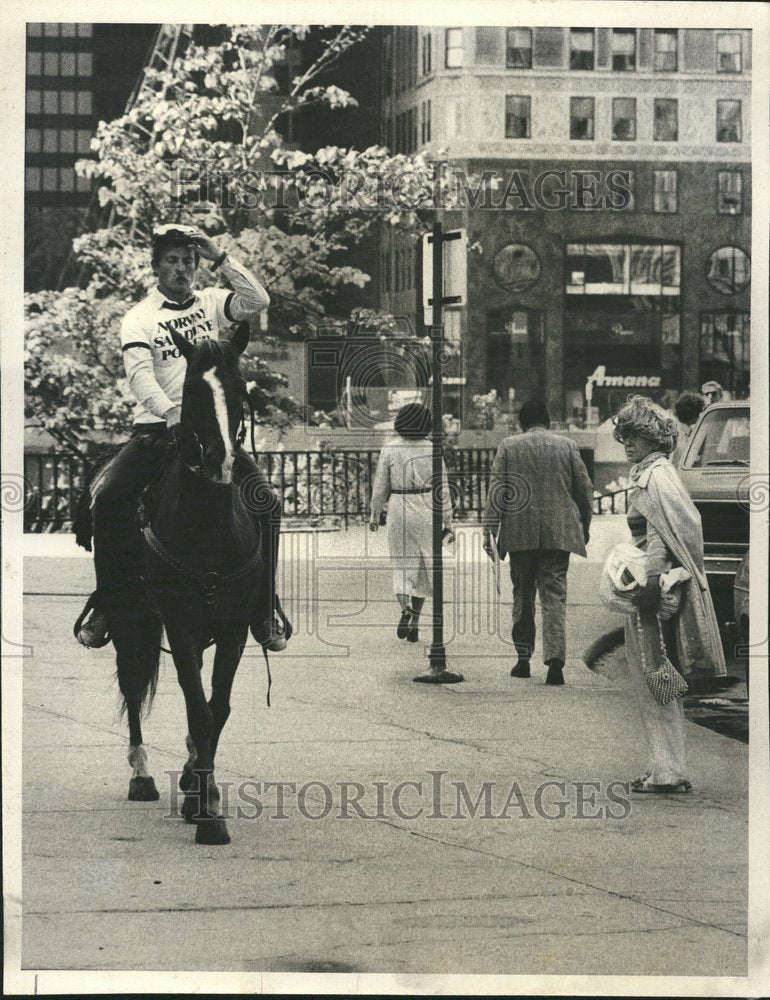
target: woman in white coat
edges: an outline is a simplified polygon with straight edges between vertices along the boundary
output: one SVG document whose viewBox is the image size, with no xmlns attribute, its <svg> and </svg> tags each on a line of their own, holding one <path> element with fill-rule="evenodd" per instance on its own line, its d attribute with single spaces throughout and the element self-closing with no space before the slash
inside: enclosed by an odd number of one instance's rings
<svg viewBox="0 0 770 1000">
<path fill-rule="evenodd" d="M 418 622 L 425 598 L 431 594 L 433 489 L 432 482 L 432 445 L 428 438 L 432 429 L 430 410 L 419 404 L 409 404 L 399 410 L 394 425 L 397 437 L 384 445 L 381 451 L 374 480 L 371 500 L 370 531 L 377 531 L 382 510 L 388 504 L 387 518 L 389 551 L 393 564 L 393 580 L 394 592 L 402 612 L 397 628 L 397 637 L 412 642 L 418 642 Z M 443 477 L 441 496 L 444 527 L 450 529 L 452 512 L 446 471 L 442 465 Z"/>
</svg>

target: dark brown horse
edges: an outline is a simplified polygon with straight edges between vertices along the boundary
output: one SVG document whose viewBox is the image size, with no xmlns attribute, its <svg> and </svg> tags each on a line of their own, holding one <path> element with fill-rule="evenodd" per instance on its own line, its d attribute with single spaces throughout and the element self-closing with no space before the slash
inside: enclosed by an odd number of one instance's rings
<svg viewBox="0 0 770 1000">
<path fill-rule="evenodd" d="M 145 526 L 147 587 L 152 601 L 160 612 L 187 710 L 189 758 L 179 783 L 185 795 L 182 813 L 187 821 L 196 823 L 196 843 L 223 844 L 230 842 L 224 818 L 218 815 L 219 796 L 214 779 L 214 759 L 220 735 L 230 712 L 231 689 L 246 640 L 259 589 L 255 568 L 260 557 L 260 532 L 233 477 L 245 392 L 237 360 L 248 340 L 248 327 L 238 331 L 230 344 L 206 340 L 194 345 L 173 332 L 174 344 L 187 361 L 180 424 L 176 435 L 177 453 L 155 486 L 150 523 Z M 131 751 L 136 754 L 129 798 L 158 798 L 147 769 L 139 722 L 139 708 L 155 685 L 156 669 L 133 648 L 120 649 L 127 638 L 112 631 L 118 655 L 118 676 L 129 720 Z M 203 650 L 213 641 L 216 647 L 210 697 L 206 699 L 201 671 Z M 144 642 L 133 629 L 134 645 Z"/>
</svg>

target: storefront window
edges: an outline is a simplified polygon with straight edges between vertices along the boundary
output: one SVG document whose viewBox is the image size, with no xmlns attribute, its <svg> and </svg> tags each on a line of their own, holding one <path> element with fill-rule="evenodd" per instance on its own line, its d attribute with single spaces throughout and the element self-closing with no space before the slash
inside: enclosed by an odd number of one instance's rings
<svg viewBox="0 0 770 1000">
<path fill-rule="evenodd" d="M 742 396 L 748 392 L 750 367 L 750 316 L 746 313 L 726 311 L 701 313 L 700 341 L 701 381 L 715 380 L 735 395 Z"/>
<path fill-rule="evenodd" d="M 495 388 L 505 398 L 510 388 L 524 388 L 530 384 L 533 372 L 541 372 L 544 356 L 544 319 L 541 311 L 514 306 L 490 311 L 487 317 L 487 343 L 488 381 L 490 388 Z"/>
<path fill-rule="evenodd" d="M 680 292 L 680 247 L 671 245 L 651 244 L 569 244 L 567 248 L 567 260 L 566 291 L 568 295 L 633 295 L 678 296 Z"/>
</svg>

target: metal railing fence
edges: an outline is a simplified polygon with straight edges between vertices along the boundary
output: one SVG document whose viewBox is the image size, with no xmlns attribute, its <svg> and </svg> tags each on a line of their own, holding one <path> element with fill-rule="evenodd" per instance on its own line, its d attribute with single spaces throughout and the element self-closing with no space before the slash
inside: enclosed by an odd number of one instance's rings
<svg viewBox="0 0 770 1000">
<path fill-rule="evenodd" d="M 315 523 L 332 517 L 347 527 L 350 522 L 368 518 L 372 483 L 377 464 L 379 450 L 347 450 L 343 451 L 269 451 L 258 454 L 258 462 L 283 500 L 283 517 Z M 27 454 L 25 458 L 25 484 L 24 530 L 28 532 L 66 531 L 71 529 L 79 498 L 87 480 L 87 469 L 82 461 L 58 454 Z M 489 484 L 495 448 L 448 448 L 445 454 L 454 515 L 457 520 L 481 519 Z M 628 490 L 594 496 L 594 513 L 626 513 L 628 506 Z"/>
</svg>

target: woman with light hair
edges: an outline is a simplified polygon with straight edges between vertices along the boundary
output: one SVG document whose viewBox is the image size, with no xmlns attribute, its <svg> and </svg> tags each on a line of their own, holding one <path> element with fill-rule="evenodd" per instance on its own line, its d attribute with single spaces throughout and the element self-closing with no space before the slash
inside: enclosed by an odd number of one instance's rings
<svg viewBox="0 0 770 1000">
<path fill-rule="evenodd" d="M 635 612 L 626 616 L 625 639 L 629 671 L 637 693 L 642 720 L 650 746 L 651 760 L 646 772 L 631 785 L 634 793 L 682 793 L 691 791 L 684 741 L 684 715 L 681 698 L 675 698 L 663 706 L 653 697 L 644 675 L 656 671 L 666 656 L 685 678 L 696 676 L 722 676 L 726 671 L 720 636 L 704 570 L 702 529 L 699 515 L 668 458 L 677 444 L 677 420 L 647 397 L 631 396 L 614 418 L 614 437 L 625 446 L 633 488 L 629 495 L 628 521 L 634 545 L 646 554 L 646 583 L 634 598 Z M 679 577 L 677 611 L 664 621 L 660 618 L 663 602 L 671 612 L 671 602 L 660 586 L 662 577 Z"/>
</svg>

